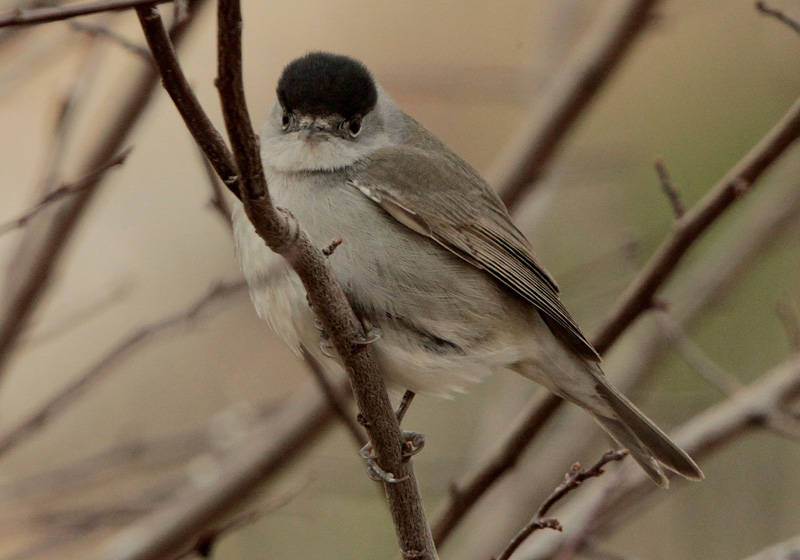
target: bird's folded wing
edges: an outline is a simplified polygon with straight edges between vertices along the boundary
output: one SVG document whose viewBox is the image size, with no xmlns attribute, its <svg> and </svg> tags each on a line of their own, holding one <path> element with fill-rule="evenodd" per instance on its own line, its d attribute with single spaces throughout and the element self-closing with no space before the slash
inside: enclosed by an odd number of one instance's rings
<svg viewBox="0 0 800 560">
<path fill-rule="evenodd" d="M 423 150 L 405 144 L 380 150 L 353 168 L 349 183 L 374 201 L 399 222 L 416 232 L 432 239 L 459 257 L 487 273 L 537 308 L 553 332 L 586 359 L 599 362 L 599 356 L 580 330 L 559 299 L 557 284 L 536 260 L 529 243 L 513 224 L 503 204 L 474 170 L 456 157 L 436 157 Z"/>
</svg>

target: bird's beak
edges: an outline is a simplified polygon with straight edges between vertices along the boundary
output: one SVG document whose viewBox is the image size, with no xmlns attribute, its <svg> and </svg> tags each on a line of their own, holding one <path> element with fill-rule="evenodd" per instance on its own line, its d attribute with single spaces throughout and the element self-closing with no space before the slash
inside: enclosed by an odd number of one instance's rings
<svg viewBox="0 0 800 560">
<path fill-rule="evenodd" d="M 301 117 L 299 124 L 299 130 L 301 137 L 308 139 L 327 137 L 332 130 L 332 126 L 328 119 L 316 117 Z"/>
</svg>

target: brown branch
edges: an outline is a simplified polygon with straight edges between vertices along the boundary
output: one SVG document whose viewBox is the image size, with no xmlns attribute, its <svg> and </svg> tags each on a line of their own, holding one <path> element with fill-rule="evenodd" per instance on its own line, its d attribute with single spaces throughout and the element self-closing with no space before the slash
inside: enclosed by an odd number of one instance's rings
<svg viewBox="0 0 800 560">
<path fill-rule="evenodd" d="M 220 282 L 214 286 L 204 295 L 185 309 L 159 321 L 145 326 L 123 340 L 85 372 L 74 379 L 26 418 L 0 435 L 0 457 L 48 424 L 53 418 L 75 402 L 86 390 L 108 374 L 121 362 L 142 346 L 159 337 L 166 331 L 192 321 L 198 314 L 221 298 L 244 292 L 245 286 L 244 280 L 230 282 Z"/>
<path fill-rule="evenodd" d="M 116 11 L 133 8 L 139 6 L 152 6 L 173 1 L 171 0 L 102 0 L 83 4 L 65 6 L 24 9 L 18 9 L 6 14 L 0 15 L 0 28 L 10 26 L 31 25 L 64 20 L 76 17 L 111 11 Z"/>
<path fill-rule="evenodd" d="M 10 271 L 4 284 L 4 294 L 0 306 L 0 378 L 30 320 L 32 314 L 49 285 L 55 270 L 76 226 L 84 215 L 102 179 L 98 178 L 80 191 L 43 211 L 26 230 L 24 237 L 11 261 Z M 114 114 L 107 118 L 108 127 L 86 157 L 81 167 L 84 175 L 107 164 L 119 151 L 132 129 L 143 113 L 158 82 L 158 73 L 148 67 L 134 81 Z M 190 19 L 187 23 L 173 29 L 175 41 L 181 41 L 194 19 Z M 194 11 L 205 0 L 193 0 Z"/>
<path fill-rule="evenodd" d="M 220 458 L 216 463 L 218 475 L 209 486 L 188 488 L 167 506 L 153 513 L 114 536 L 97 556 L 97 560 L 141 560 L 147 558 L 162 558 L 179 553 L 217 523 L 237 511 L 241 504 L 252 497 L 253 489 L 278 473 L 319 436 L 332 417 L 332 412 L 328 401 L 315 387 L 313 393 L 302 391 L 291 395 L 284 403 L 281 409 L 270 416 L 271 422 L 257 428 L 231 453 Z M 349 391 L 345 383 L 336 389 L 343 394 Z"/>
<path fill-rule="evenodd" d="M 244 99 L 241 69 L 241 21 L 238 2 L 223 1 L 219 4 L 219 62 L 217 84 L 222 102 L 223 114 L 238 168 L 241 172 L 239 193 L 247 215 L 269 247 L 285 257 L 303 282 L 311 303 L 350 375 L 357 402 L 376 452 L 378 465 L 404 482 L 385 486 L 401 549 L 422 559 L 436 559 L 436 555 L 410 462 L 402 457 L 403 439 L 370 347 L 356 343 L 363 338 L 363 329 L 353 314 L 341 289 L 335 281 L 324 257 L 311 243 L 288 213 L 279 213 L 272 205 L 262 171 L 257 138 L 252 130 Z M 191 91 L 182 86 L 185 79 L 178 79 L 180 68 L 167 42 L 156 10 L 140 8 L 138 14 L 158 67 L 175 76 L 165 76 L 164 83 L 187 121 L 181 103 L 195 104 L 194 95 L 178 97 Z M 196 511 L 197 517 L 185 517 L 172 534 L 160 532 L 160 541 L 143 541 L 131 558 L 150 558 L 179 547 L 208 518 Z M 213 140 L 219 153 L 224 154 L 226 150 L 222 141 Z M 214 136 L 206 131 L 200 141 Z M 197 130 L 187 123 L 197 139 Z"/>
<path fill-rule="evenodd" d="M 621 451 L 607 451 L 589 470 L 584 470 L 579 463 L 573 464 L 565 476 L 565 479 L 542 504 L 534 517 L 511 541 L 496 560 L 507 560 L 532 533 L 541 529 L 549 528 L 561 532 L 563 528 L 559 521 L 553 518 L 544 517 L 551 508 L 568 494 L 583 484 L 587 479 L 601 476 L 604 472 L 603 467 L 610 462 L 622 460 L 627 455 L 627 451 Z"/>
<path fill-rule="evenodd" d="M 135 8 L 149 47 L 161 76 L 164 88 L 168 92 L 191 134 L 216 172 L 229 189 L 238 197 L 241 188 L 238 169 L 233 157 L 224 140 L 204 111 L 181 69 L 171 40 L 155 6 Z"/>
<path fill-rule="evenodd" d="M 654 295 L 672 273 L 693 244 L 734 202 L 751 189 L 752 185 L 770 166 L 800 135 L 800 99 L 792 105 L 789 111 L 706 195 L 700 202 L 675 223 L 675 227 L 609 312 L 593 342 L 599 353 L 603 354 L 632 322 L 653 305 Z"/>
<path fill-rule="evenodd" d="M 673 184 L 670 178 L 663 160 L 659 159 L 655 161 L 654 166 L 659 179 L 660 185 L 668 199 L 672 207 L 674 215 L 678 219 L 682 218 L 685 213 L 685 209 L 679 193 Z"/>
<path fill-rule="evenodd" d="M 619 65 L 646 25 L 657 0 L 628 0 L 605 11 L 585 41 L 542 96 L 534 102 L 535 109 L 520 127 L 521 134 L 502 155 L 490 176 L 490 183 L 494 185 L 509 208 L 516 207 L 525 192 L 542 177 L 554 155 L 577 120 Z"/>
<path fill-rule="evenodd" d="M 62 185 L 43 196 L 32 208 L 19 217 L 0 225 L 0 236 L 14 230 L 25 226 L 35 216 L 50 205 L 66 197 L 80 192 L 93 186 L 110 170 L 115 167 L 123 164 L 133 149 L 128 148 L 111 160 L 92 171 L 74 183 Z"/>
<path fill-rule="evenodd" d="M 77 21 L 69 21 L 70 27 L 76 31 L 84 33 L 92 37 L 101 38 L 121 47 L 125 50 L 135 55 L 148 63 L 153 62 L 149 50 L 129 40 L 120 34 L 105 26 Z"/>
<path fill-rule="evenodd" d="M 697 459 L 701 459 L 741 436 L 754 428 L 766 425 L 772 412 L 776 407 L 800 398 L 800 355 L 796 355 L 735 394 L 731 398 L 709 408 L 692 419 L 675 433 L 675 442 Z M 594 509 L 597 513 L 592 521 L 594 525 L 592 534 L 606 534 L 640 507 L 645 499 L 653 495 L 655 488 L 647 478 L 635 470 L 629 470 L 628 475 L 611 496 L 606 495 L 602 490 L 582 501 L 573 502 L 572 516 L 565 514 L 561 517 L 582 517 L 581 512 Z M 561 542 L 569 538 L 569 531 L 565 531 L 564 536 L 559 536 L 547 543 L 536 543 L 544 545 L 535 553 L 529 551 L 525 558 L 532 559 L 553 558 Z"/>
<path fill-rule="evenodd" d="M 674 317 L 681 323 L 686 323 L 697 317 L 701 311 L 726 292 L 732 278 L 736 278 L 744 267 L 767 242 L 786 228 L 800 213 L 800 190 L 797 185 L 788 185 L 786 189 L 766 204 L 766 208 L 758 208 L 742 218 L 742 222 L 749 225 L 741 236 L 732 240 L 728 248 L 722 251 L 723 258 L 715 269 L 703 274 L 695 273 L 694 277 L 703 277 L 683 290 L 682 305 L 673 311 Z M 521 414 L 517 424 L 500 438 L 500 445 L 480 464 L 455 485 L 450 497 L 440 510 L 434 523 L 434 532 L 437 545 L 441 546 L 451 534 L 453 530 L 474 507 L 482 496 L 516 464 L 533 439 L 554 413 L 562 407 L 563 400 L 540 388 Z M 637 341 L 637 354 L 626 362 L 627 366 L 616 379 L 618 387 L 622 390 L 650 370 L 655 359 L 667 346 L 660 330 L 651 330 L 648 337 Z M 545 451 L 543 455 L 558 455 L 551 460 L 556 466 L 560 460 L 566 462 L 579 453 L 586 442 L 581 437 L 574 437 L 571 446 L 560 444 Z M 588 429 L 588 418 L 579 433 Z"/>
<path fill-rule="evenodd" d="M 800 21 L 797 20 L 791 17 L 779 10 L 771 7 L 765 2 L 761 1 L 757 1 L 755 4 L 756 9 L 761 13 L 775 18 L 788 26 L 797 33 L 800 34 Z"/>
<path fill-rule="evenodd" d="M 520 415 L 521 420 L 502 438 L 500 447 L 452 486 L 448 501 L 436 517 L 432 530 L 437 546 L 441 546 L 459 523 L 491 486 L 517 463 L 522 453 L 551 416 L 561 405 L 563 401 L 546 390 L 540 388 Z"/>
</svg>

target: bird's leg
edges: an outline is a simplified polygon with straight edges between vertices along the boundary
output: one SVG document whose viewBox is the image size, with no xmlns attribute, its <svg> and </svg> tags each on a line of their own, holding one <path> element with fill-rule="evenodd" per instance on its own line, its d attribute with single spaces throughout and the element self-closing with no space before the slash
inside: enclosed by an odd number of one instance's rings
<svg viewBox="0 0 800 560">
<path fill-rule="evenodd" d="M 382 333 L 381 329 L 375 326 L 366 318 L 361 318 L 360 321 L 365 333 L 364 337 L 356 340 L 356 344 L 362 345 L 366 345 L 374 343 L 382 338 Z"/>
<path fill-rule="evenodd" d="M 416 432 L 403 430 L 402 433 L 404 438 L 403 455 L 406 460 L 412 456 L 420 452 L 424 446 L 425 442 L 424 434 Z M 414 392 L 410 390 L 406 390 L 402 398 L 399 406 L 395 414 L 398 422 L 401 423 L 411 403 L 415 396 Z"/>
<path fill-rule="evenodd" d="M 407 477 L 399 479 L 392 474 L 382 469 L 376 462 L 377 456 L 373 447 L 372 442 L 368 442 L 359 452 L 360 456 L 366 460 L 368 468 L 367 471 L 369 477 L 375 481 L 393 483 L 398 483 L 404 481 Z M 412 456 L 420 452 L 424 446 L 425 442 L 424 434 L 403 430 L 402 435 L 404 440 L 402 453 L 402 457 L 407 460 Z M 399 424 L 401 423 L 415 395 L 413 391 L 407 390 L 402 397 L 401 402 L 395 414 Z M 363 416 L 359 414 L 359 422 L 366 426 L 366 421 Z"/>
<path fill-rule="evenodd" d="M 330 340 L 326 330 L 319 319 L 315 317 L 314 325 L 320 333 L 319 337 L 320 337 L 319 343 L 320 351 L 326 356 L 330 358 L 334 358 L 334 347 Z"/>
</svg>

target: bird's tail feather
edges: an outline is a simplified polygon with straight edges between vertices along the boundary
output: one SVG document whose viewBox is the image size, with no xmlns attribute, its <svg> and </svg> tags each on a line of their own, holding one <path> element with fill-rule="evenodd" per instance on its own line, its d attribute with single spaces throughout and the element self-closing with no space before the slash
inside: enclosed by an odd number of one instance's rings
<svg viewBox="0 0 800 560">
<path fill-rule="evenodd" d="M 663 466 L 689 479 L 700 480 L 704 478 L 703 473 L 691 458 L 681 449 L 660 429 L 651 421 L 631 402 L 614 388 L 601 376 L 596 376 L 598 393 L 610 408 L 610 413 L 597 410 L 594 406 L 588 409 L 601 425 L 614 439 L 627 448 L 634 459 L 656 483 L 663 487 L 668 487 L 668 481 L 661 466 Z"/>
</svg>

